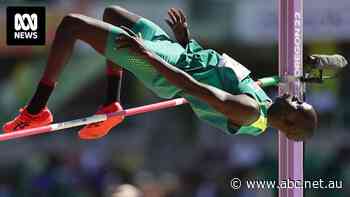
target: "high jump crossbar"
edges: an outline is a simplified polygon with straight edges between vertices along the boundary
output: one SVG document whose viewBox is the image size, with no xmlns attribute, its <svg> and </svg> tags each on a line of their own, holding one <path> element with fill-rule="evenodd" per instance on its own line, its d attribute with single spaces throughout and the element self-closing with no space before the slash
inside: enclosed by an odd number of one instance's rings
<svg viewBox="0 0 350 197">
<path fill-rule="evenodd" d="M 279 77 L 284 78 L 287 76 L 301 76 L 303 72 L 303 0 L 278 0 L 279 3 L 278 8 L 278 12 L 279 58 Z M 279 185 L 286 181 L 293 181 L 294 185 L 297 183 L 302 183 L 303 179 L 304 146 L 303 142 L 297 142 L 290 140 L 279 130 L 278 141 L 278 164 L 279 168 L 278 172 L 279 176 Z M 304 99 L 304 92 L 305 88 L 303 83 L 299 80 L 289 81 L 287 85 L 283 86 L 279 86 L 279 95 L 282 95 L 287 92 L 300 98 L 300 99 Z M 298 187 L 288 189 L 281 186 L 278 192 L 280 197 L 303 197 L 304 190 L 298 184 Z"/>
<path fill-rule="evenodd" d="M 45 126 L 28 129 L 19 130 L 15 132 L 7 133 L 0 135 L 0 141 L 5 141 L 17 138 L 41 134 L 66 129 L 99 122 L 107 120 L 109 118 L 117 116 L 124 116 L 126 117 L 135 115 L 159 110 L 173 107 L 185 104 L 188 102 L 183 98 L 178 98 L 170 100 L 137 107 L 124 110 L 112 113 L 103 114 L 95 115 L 88 117 L 69 121 L 58 123 L 52 124 Z"/>
</svg>

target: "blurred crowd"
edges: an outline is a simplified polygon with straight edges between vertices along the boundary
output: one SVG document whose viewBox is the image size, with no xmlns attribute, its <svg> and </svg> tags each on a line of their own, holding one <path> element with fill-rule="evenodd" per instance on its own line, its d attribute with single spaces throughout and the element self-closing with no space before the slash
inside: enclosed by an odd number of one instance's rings
<svg viewBox="0 0 350 197">
<path fill-rule="evenodd" d="M 44 197 L 48 196 L 57 197 L 187 197 L 221 197 L 272 196 L 276 195 L 276 190 L 270 189 L 263 189 L 249 190 L 243 186 L 240 190 L 235 190 L 230 187 L 230 179 L 237 178 L 244 180 L 276 180 L 277 160 L 264 153 L 245 144 L 238 143 L 234 146 L 224 147 L 201 148 L 193 152 L 194 158 L 184 166 L 178 166 L 171 170 L 163 171 L 136 167 L 138 161 L 131 158 L 138 155 L 130 154 L 126 157 L 119 157 L 115 153 L 110 153 L 109 157 L 101 150 L 88 148 L 82 151 L 72 151 L 66 150 L 61 153 L 57 150 L 37 152 L 16 162 L 11 162 L 11 165 L 2 165 L 0 173 L 0 197 L 16 197 L 31 196 Z M 324 181 L 331 180 L 341 180 L 343 188 L 330 190 L 320 189 L 306 189 L 307 197 L 324 197 L 328 196 L 341 197 L 349 196 L 349 176 L 348 176 L 350 160 L 347 156 L 350 152 L 350 147 L 344 144 L 330 160 L 324 160 L 319 152 L 318 158 L 314 155 L 310 158 L 306 158 L 305 173 L 305 180 L 316 180 L 323 177 Z"/>
</svg>

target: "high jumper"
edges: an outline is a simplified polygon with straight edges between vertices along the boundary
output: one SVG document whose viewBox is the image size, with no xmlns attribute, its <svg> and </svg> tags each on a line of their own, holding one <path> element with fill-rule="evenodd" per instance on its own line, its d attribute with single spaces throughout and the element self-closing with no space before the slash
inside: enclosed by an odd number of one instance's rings
<svg viewBox="0 0 350 197">
<path fill-rule="evenodd" d="M 219 53 L 214 50 L 202 48 L 195 40 L 191 39 L 185 15 L 180 9 L 171 8 L 168 12 L 169 17 L 166 21 L 173 31 L 176 40 L 172 40 L 165 31 L 149 20 L 118 6 L 112 6 L 105 9 L 103 16 L 103 21 L 79 14 L 71 14 L 64 17 L 57 30 L 48 59 L 45 70 L 34 95 L 30 101 L 13 120 L 5 123 L 2 130 L 8 133 L 48 125 L 53 122 L 53 116 L 46 106 L 49 98 L 55 87 L 64 66 L 71 56 L 75 42 L 80 40 L 90 45 L 98 52 L 106 57 L 106 74 L 108 80 L 106 102 L 97 110 L 96 114 L 114 113 L 123 110 L 120 101 L 121 82 L 123 69 L 130 71 L 148 88 L 160 97 L 166 99 L 182 97 L 187 100 L 195 113 L 200 119 L 230 134 L 246 134 L 256 136 L 264 132 L 269 125 L 280 130 L 290 139 L 299 141 L 308 139 L 312 136 L 317 124 L 317 116 L 313 107 L 293 96 L 288 94 L 278 97 L 273 103 L 260 86 L 262 81 L 254 81 L 249 70 L 228 55 Z M 79 131 L 79 138 L 84 139 L 96 139 L 104 136 L 115 126 L 123 120 L 124 114 L 109 119 L 87 125 Z M 310 56 L 311 62 L 315 63 L 325 60 L 327 56 Z"/>
</svg>

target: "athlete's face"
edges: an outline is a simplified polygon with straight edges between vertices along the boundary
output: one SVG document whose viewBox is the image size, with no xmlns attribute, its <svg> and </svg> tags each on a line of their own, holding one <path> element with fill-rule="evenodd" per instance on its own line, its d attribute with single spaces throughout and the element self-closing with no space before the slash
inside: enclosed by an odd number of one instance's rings
<svg viewBox="0 0 350 197">
<path fill-rule="evenodd" d="M 316 114 L 312 106 L 307 103 L 302 101 L 296 97 L 286 94 L 276 99 L 274 104 L 270 107 L 269 112 L 269 117 L 271 121 L 271 126 L 280 129 L 285 133 L 288 138 L 295 140 L 303 140 L 311 136 L 313 130 L 316 126 L 317 119 Z"/>
</svg>

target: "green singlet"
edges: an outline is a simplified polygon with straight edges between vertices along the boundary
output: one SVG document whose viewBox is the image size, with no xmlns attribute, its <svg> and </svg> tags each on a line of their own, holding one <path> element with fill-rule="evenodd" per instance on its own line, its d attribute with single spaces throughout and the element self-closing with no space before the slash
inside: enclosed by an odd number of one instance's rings
<svg viewBox="0 0 350 197">
<path fill-rule="evenodd" d="M 230 124 L 228 118 L 223 114 L 217 111 L 206 103 L 195 97 L 185 93 L 180 89 L 170 83 L 155 69 L 146 60 L 131 53 L 127 48 L 117 49 L 118 44 L 114 40 L 121 34 L 127 34 L 124 30 L 118 27 L 112 27 L 106 43 L 105 56 L 110 60 L 131 72 L 159 97 L 167 99 L 177 97 L 183 97 L 187 99 L 196 115 L 202 120 L 230 134 L 247 134 L 256 136 L 262 133 L 267 127 L 267 104 L 271 101 L 265 93 L 250 77 L 250 71 L 225 54 L 222 55 L 211 49 L 203 49 L 196 41 L 191 40 L 188 45 L 184 48 L 176 42 L 170 39 L 168 35 L 159 27 L 155 24 L 147 19 L 141 18 L 132 29 L 135 33 L 140 34 L 144 40 L 144 46 L 164 60 L 189 74 L 198 81 L 205 84 L 210 85 L 235 95 L 242 94 L 247 94 L 256 100 L 260 106 L 260 116 L 258 120 L 249 126 L 243 126 L 236 128 Z"/>
</svg>

